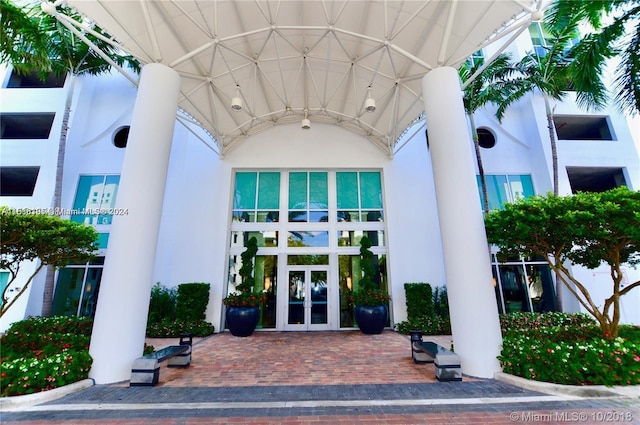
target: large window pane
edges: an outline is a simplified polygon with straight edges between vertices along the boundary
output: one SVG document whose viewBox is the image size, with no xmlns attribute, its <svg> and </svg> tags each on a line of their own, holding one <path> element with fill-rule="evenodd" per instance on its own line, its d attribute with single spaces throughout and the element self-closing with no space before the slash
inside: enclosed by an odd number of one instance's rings
<svg viewBox="0 0 640 425">
<path fill-rule="evenodd" d="M 499 270 L 502 289 L 504 297 L 505 306 L 508 313 L 521 311 L 526 312 L 530 312 L 529 303 L 529 298 L 527 293 L 525 277 L 523 267 L 518 265 L 500 265 Z"/>
<path fill-rule="evenodd" d="M 380 172 L 360 172 L 361 203 L 361 208 L 366 209 L 382 208 L 382 192 L 380 176 Z"/>
<path fill-rule="evenodd" d="M 544 264 L 534 265 L 536 264 L 526 265 L 528 284 L 528 288 L 534 312 L 540 312 L 556 311 L 556 298 L 554 284 L 551 271 L 548 265 Z"/>
<path fill-rule="evenodd" d="M 504 203 L 509 202 L 508 192 L 508 188 L 506 176 L 500 175 L 496 175 L 494 176 L 486 176 L 487 188 L 490 209 L 500 209 Z"/>
<path fill-rule="evenodd" d="M 530 175 L 518 175 L 514 176 L 508 176 L 512 202 L 516 201 L 518 199 L 526 198 L 534 195 L 533 185 L 532 180 Z"/>
<path fill-rule="evenodd" d="M 259 182 L 258 203 L 257 207 L 262 210 L 269 209 L 277 210 L 279 208 L 280 186 L 280 172 L 261 172 L 259 175 Z"/>
<path fill-rule="evenodd" d="M 112 221 L 112 214 L 97 214 L 98 210 L 107 210 L 115 207 L 116 202 L 120 176 L 116 175 L 93 175 L 89 176 L 81 176 L 79 180 L 78 187 L 73 207 L 77 212 L 84 212 L 84 214 L 73 214 L 70 220 L 86 224 L 94 224 L 109 225 Z M 92 211 L 97 213 L 91 214 Z"/>
<path fill-rule="evenodd" d="M 53 304 L 53 315 L 76 316 L 80 299 L 83 284 L 85 268 L 64 268 L 59 271 Z"/>
<path fill-rule="evenodd" d="M 308 206 L 307 203 L 307 172 L 291 172 L 289 175 L 289 209 L 296 210 L 306 210 Z"/>
<path fill-rule="evenodd" d="M 248 209 L 252 210 L 255 209 L 256 196 L 257 176 L 257 172 L 237 172 L 235 178 L 234 205 L 234 209 Z"/>
<path fill-rule="evenodd" d="M 354 209 L 359 209 L 358 194 L 358 189 L 357 172 L 336 172 L 337 196 L 337 207 L 339 210 Z"/>
<path fill-rule="evenodd" d="M 290 231 L 288 237 L 288 247 L 328 247 L 329 245 L 328 239 L 329 231 Z"/>
<path fill-rule="evenodd" d="M 323 172 L 313 172 L 309 174 L 309 204 L 311 209 L 324 209 L 328 208 L 328 192 L 327 173 Z"/>
</svg>

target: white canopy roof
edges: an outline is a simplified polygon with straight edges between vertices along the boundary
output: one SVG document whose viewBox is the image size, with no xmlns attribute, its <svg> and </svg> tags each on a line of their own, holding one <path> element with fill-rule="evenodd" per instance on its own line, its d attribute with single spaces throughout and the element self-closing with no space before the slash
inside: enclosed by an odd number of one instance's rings
<svg viewBox="0 0 640 425">
<path fill-rule="evenodd" d="M 124 50 L 134 55 L 144 64 L 153 62 L 164 63 L 182 76 L 180 106 L 214 137 L 220 155 L 225 153 L 243 139 L 278 123 L 300 121 L 307 116 L 310 121 L 334 123 L 363 135 L 391 156 L 397 148 L 398 138 L 424 111 L 420 78 L 431 69 L 441 66 L 457 67 L 473 53 L 500 38 L 507 43 L 530 23 L 532 14 L 538 19 L 542 0 L 368 0 L 237 1 L 165 0 L 68 0 L 70 4 L 114 37 Z M 369 88 L 377 107 L 373 113 L 364 111 Z M 230 108 L 234 96 L 242 99 L 242 109 L 236 112 Z"/>
</svg>

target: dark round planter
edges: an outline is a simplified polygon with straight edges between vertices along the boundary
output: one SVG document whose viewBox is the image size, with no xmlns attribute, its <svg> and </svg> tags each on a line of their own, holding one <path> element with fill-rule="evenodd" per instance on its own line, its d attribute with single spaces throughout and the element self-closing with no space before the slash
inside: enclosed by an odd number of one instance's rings
<svg viewBox="0 0 640 425">
<path fill-rule="evenodd" d="M 228 328 L 232 335 L 240 337 L 246 337 L 251 335 L 255 329 L 259 321 L 260 313 L 260 307 L 243 307 L 229 306 L 226 310 L 226 323 Z"/>
<path fill-rule="evenodd" d="M 381 334 L 387 322 L 388 313 L 386 306 L 382 305 L 383 306 L 355 306 L 355 319 L 361 331 L 365 334 Z"/>
</svg>

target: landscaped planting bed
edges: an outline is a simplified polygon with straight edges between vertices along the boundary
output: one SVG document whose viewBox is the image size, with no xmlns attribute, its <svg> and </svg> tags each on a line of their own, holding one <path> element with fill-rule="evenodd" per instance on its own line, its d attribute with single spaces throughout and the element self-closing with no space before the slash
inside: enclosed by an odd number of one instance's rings
<svg viewBox="0 0 640 425">
<path fill-rule="evenodd" d="M 640 385 L 640 328 L 632 326 L 620 326 L 619 337 L 612 339 L 603 337 L 598 326 L 587 316 L 582 314 L 574 315 L 563 313 L 514 313 L 501 317 L 503 344 L 499 358 L 504 372 L 532 380 L 573 385 Z"/>
</svg>

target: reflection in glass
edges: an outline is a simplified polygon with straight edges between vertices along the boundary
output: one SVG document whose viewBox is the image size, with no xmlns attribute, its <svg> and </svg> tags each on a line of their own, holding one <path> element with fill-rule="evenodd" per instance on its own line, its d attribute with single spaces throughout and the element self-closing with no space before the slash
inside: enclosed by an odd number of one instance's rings
<svg viewBox="0 0 640 425">
<path fill-rule="evenodd" d="M 95 313 L 102 272 L 102 265 L 104 262 L 104 257 L 97 257 L 88 264 L 80 264 L 63 268 L 58 273 L 58 278 L 55 291 L 52 309 L 54 315 L 76 316 L 93 318 Z"/>
<path fill-rule="evenodd" d="M 327 296 L 327 271 L 311 271 L 311 285 L 310 289 L 311 295 L 311 324 L 324 324 L 328 323 Z"/>
<path fill-rule="evenodd" d="M 499 268 L 500 276 L 500 280 L 504 297 L 506 312 L 508 313 L 521 311 L 522 312 L 529 312 L 529 298 L 527 293 L 526 284 L 523 267 L 520 265 L 500 265 Z"/>
<path fill-rule="evenodd" d="M 254 288 L 258 291 L 263 291 L 266 295 L 266 301 L 262 308 L 261 317 L 258 328 L 276 328 L 277 298 L 277 255 L 260 255 L 255 258 L 254 278 L 256 283 Z"/>
<path fill-rule="evenodd" d="M 556 310 L 556 301 L 555 290 L 551 271 L 547 264 L 531 264 L 526 266 L 529 292 L 534 312 L 547 312 Z"/>
<path fill-rule="evenodd" d="M 329 255 L 287 255 L 287 265 L 329 265 Z"/>
<path fill-rule="evenodd" d="M 372 246 L 385 246 L 384 231 L 380 230 L 365 231 L 357 230 L 342 230 L 338 232 L 338 246 L 359 246 L 361 238 L 365 235 L 369 238 L 372 243 Z"/>
<path fill-rule="evenodd" d="M 328 231 L 290 231 L 288 234 L 288 247 L 329 247 L 328 235 Z"/>
<path fill-rule="evenodd" d="M 289 290 L 288 313 L 288 324 L 304 324 L 304 308 L 306 295 L 305 278 L 305 271 L 289 271 Z"/>
<path fill-rule="evenodd" d="M 338 259 L 340 314 L 340 328 L 355 326 L 353 306 L 350 297 L 353 291 L 360 289 L 360 282 L 362 275 L 361 257 L 358 255 L 339 255 Z M 388 286 L 386 260 L 385 255 L 374 256 L 374 268 L 375 270 L 373 280 L 379 288 L 388 291 Z M 390 323 L 390 313 L 387 325 L 388 327 Z"/>
<path fill-rule="evenodd" d="M 245 246 L 251 237 L 256 237 L 258 247 L 278 247 L 278 232 L 274 230 L 272 231 L 264 230 L 266 231 L 231 231 L 231 247 Z"/>
<path fill-rule="evenodd" d="M 267 298 L 266 303 L 261 308 L 261 314 L 258 328 L 275 328 L 276 322 L 277 288 L 277 255 L 258 255 L 255 257 L 254 272 L 254 277 L 255 283 L 253 289 L 254 292 L 262 292 L 266 294 Z M 229 258 L 229 269 L 227 295 L 236 292 L 236 288 L 242 281 L 239 271 L 242 266 L 242 260 L 240 255 L 231 255 Z"/>
</svg>

